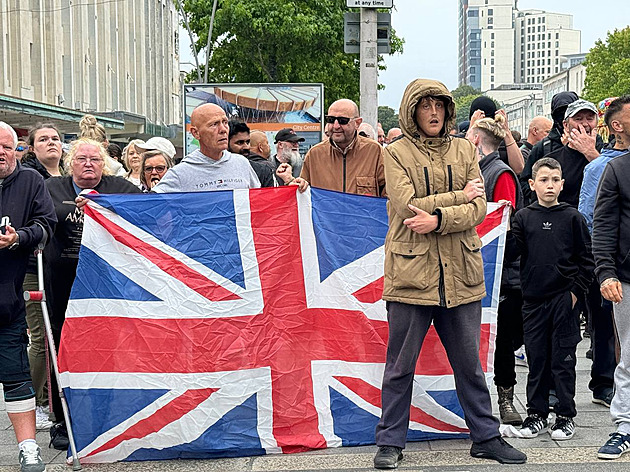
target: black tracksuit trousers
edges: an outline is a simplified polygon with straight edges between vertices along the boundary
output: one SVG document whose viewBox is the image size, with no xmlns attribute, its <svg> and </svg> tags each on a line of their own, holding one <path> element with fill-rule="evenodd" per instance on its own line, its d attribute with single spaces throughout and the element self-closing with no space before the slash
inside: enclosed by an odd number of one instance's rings
<svg viewBox="0 0 630 472">
<path fill-rule="evenodd" d="M 569 290 L 542 301 L 525 301 L 523 307 L 524 340 L 529 366 L 529 372 L 527 384 L 527 415 L 537 414 L 544 418 L 548 417 L 549 405 L 549 390 L 555 387 L 559 402 L 555 409 L 556 414 L 572 418 L 576 416 L 575 398 L 576 378 L 576 348 L 581 338 L 579 326 L 579 313 L 577 307 L 572 307 L 572 298 Z"/>
<path fill-rule="evenodd" d="M 509 388 L 513 387 L 516 383 L 515 360 L 514 351 L 522 345 L 523 335 L 522 300 L 522 294 L 520 289 L 501 287 L 500 301 L 498 306 L 497 331 L 495 346 L 494 369 L 494 382 L 497 387 Z"/>
</svg>

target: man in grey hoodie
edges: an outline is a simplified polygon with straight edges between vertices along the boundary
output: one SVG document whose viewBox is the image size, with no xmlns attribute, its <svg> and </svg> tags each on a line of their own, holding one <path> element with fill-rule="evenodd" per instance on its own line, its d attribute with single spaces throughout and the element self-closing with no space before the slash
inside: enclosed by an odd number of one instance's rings
<svg viewBox="0 0 630 472">
<path fill-rule="evenodd" d="M 152 190 L 158 193 L 181 192 L 196 192 L 212 190 L 222 190 L 261 187 L 260 182 L 245 156 L 228 152 L 228 135 L 229 129 L 227 116 L 222 108 L 214 104 L 202 104 L 191 113 L 191 133 L 199 142 L 200 148 L 185 156 L 181 163 L 170 169 Z"/>
</svg>

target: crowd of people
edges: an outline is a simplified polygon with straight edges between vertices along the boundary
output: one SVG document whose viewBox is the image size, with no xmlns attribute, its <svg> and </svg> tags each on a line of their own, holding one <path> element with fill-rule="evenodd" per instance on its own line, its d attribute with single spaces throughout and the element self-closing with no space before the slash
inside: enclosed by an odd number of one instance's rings
<svg viewBox="0 0 630 472">
<path fill-rule="evenodd" d="M 177 151 L 167 138 L 133 139 L 123 148 L 108 142 L 105 128 L 88 114 L 79 122 L 79 137 L 67 146 L 54 124 L 36 124 L 23 139 L 7 124 L 0 121 L 0 264 L 0 324 L 0 376 L 8 412 L 19 444 L 19 458 L 23 471 L 40 472 L 45 469 L 35 438 L 36 427 L 49 427 L 53 448 L 68 449 L 68 436 L 54 376 L 49 375 L 47 347 L 39 302 L 22 302 L 21 291 L 38 289 L 34 248 L 44 244 L 46 293 L 55 343 L 58 348 L 70 292 L 76 272 L 81 241 L 86 189 L 101 193 L 190 192 L 292 185 L 303 191 L 309 186 L 388 199 L 389 230 L 386 238 L 384 291 L 389 323 L 389 338 L 382 390 L 382 414 L 376 430 L 376 469 L 397 468 L 405 446 L 415 366 L 428 327 L 433 324 L 446 350 L 453 369 L 457 392 L 472 439 L 471 456 L 521 464 L 527 457 L 501 438 L 499 422 L 519 427 L 521 437 L 532 438 L 548 431 L 554 440 L 570 440 L 575 434 L 576 347 L 581 338 L 580 317 L 588 319 L 593 364 L 590 384 L 594 402 L 610 407 L 617 428 L 597 454 L 602 459 L 616 459 L 630 447 L 630 384 L 628 304 L 623 297 L 630 281 L 630 219 L 630 190 L 625 188 L 630 142 L 630 96 L 606 100 L 599 107 L 570 92 L 559 93 L 552 100 L 552 119 L 534 117 L 524 140 L 509 128 L 507 115 L 484 95 L 473 102 L 467 122 L 457 125 L 453 97 L 442 83 L 418 78 L 405 89 L 399 112 L 401 126 L 387 131 L 363 122 L 355 102 L 343 98 L 331 104 L 324 118 L 326 138 L 301 157 L 299 145 L 305 139 L 287 127 L 274 134 L 275 156 L 266 134 L 228 117 L 220 106 L 203 103 L 190 114 L 190 131 L 200 146 L 175 165 Z M 493 416 L 489 392 L 479 358 L 481 303 L 485 290 L 481 243 L 474 228 L 486 217 L 486 202 L 510 202 L 512 227 L 507 236 L 498 312 L 494 380 L 498 394 L 500 420 Z M 514 406 L 516 352 L 525 353 L 529 368 L 525 419 Z"/>
</svg>

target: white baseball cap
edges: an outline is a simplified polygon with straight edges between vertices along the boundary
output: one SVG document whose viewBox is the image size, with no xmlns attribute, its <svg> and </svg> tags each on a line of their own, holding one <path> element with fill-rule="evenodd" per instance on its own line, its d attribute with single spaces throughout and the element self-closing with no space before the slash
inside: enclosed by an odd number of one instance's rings
<svg viewBox="0 0 630 472">
<path fill-rule="evenodd" d="M 137 144 L 136 147 L 144 151 L 156 150 L 161 152 L 165 155 L 172 160 L 176 154 L 176 150 L 174 146 L 170 141 L 165 138 L 161 137 L 152 137 L 143 144 Z"/>
</svg>

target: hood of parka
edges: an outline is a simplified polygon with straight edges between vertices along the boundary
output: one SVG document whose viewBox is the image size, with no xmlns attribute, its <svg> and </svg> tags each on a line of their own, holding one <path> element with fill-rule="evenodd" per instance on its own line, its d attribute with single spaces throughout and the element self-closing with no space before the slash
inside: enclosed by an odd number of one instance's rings
<svg viewBox="0 0 630 472">
<path fill-rule="evenodd" d="M 444 127 L 440 133 L 440 137 L 444 137 L 448 135 L 448 131 L 454 127 L 456 121 L 455 110 L 455 105 L 452 96 L 446 86 L 439 81 L 427 79 L 416 79 L 408 85 L 404 93 L 399 110 L 399 124 L 405 136 L 416 138 L 421 138 L 415 119 L 415 110 L 417 105 L 422 98 L 428 96 L 442 97 L 446 99 L 447 103 Z"/>
</svg>

